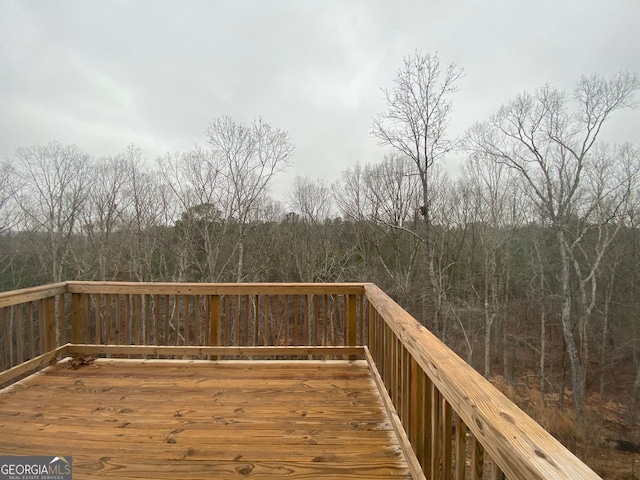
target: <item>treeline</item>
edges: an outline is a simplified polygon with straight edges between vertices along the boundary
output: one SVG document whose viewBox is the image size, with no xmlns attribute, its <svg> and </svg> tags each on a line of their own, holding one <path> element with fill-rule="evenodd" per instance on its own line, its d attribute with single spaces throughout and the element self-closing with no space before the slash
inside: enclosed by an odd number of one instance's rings
<svg viewBox="0 0 640 480">
<path fill-rule="evenodd" d="M 5 166 L 2 214 L 4 230 L 0 238 L 2 290 L 68 279 L 97 280 L 201 282 L 315 282 L 374 281 L 484 374 L 502 374 L 509 382 L 526 373 L 536 377 L 542 391 L 558 391 L 563 383 L 570 388 L 561 330 L 560 261 L 553 228 L 537 216 L 509 168 L 469 160 L 460 179 L 453 181 L 443 174 L 433 175 L 430 202 L 436 274 L 442 297 L 438 306 L 431 288 L 421 190 L 411 160 L 389 156 L 379 163 L 350 168 L 333 186 L 319 180 L 296 178 L 285 204 L 272 200 L 265 189 L 241 221 L 219 201 L 228 192 L 211 182 L 209 195 L 196 195 L 180 175 L 168 184 L 168 172 L 189 165 L 194 153 L 161 158 L 152 166 L 133 145 L 115 157 L 95 159 L 76 148 L 55 143 L 20 150 L 15 167 Z M 589 391 L 631 400 L 640 340 L 638 278 L 640 271 L 640 235 L 633 209 L 623 221 L 591 225 L 584 233 L 578 267 L 598 261 L 598 267 L 586 283 L 573 274 L 572 288 L 575 316 L 590 314 L 586 324 L 589 359 Z M 575 230 L 586 227 L 575 217 Z"/>
<path fill-rule="evenodd" d="M 455 82 L 463 73 L 455 64 L 441 70 L 438 57 L 417 53 L 406 60 L 392 89 L 384 90 L 388 109 L 374 120 L 374 135 L 391 151 L 382 161 L 348 168 L 334 184 L 297 177 L 283 202 L 274 201 L 269 192 L 273 177 L 290 165 L 293 144 L 287 133 L 259 119 L 245 125 L 223 116 L 206 127 L 204 144 L 188 152 L 170 153 L 150 163 L 134 145 L 114 157 L 95 158 L 73 146 L 56 144 L 18 148 L 15 158 L 2 166 L 0 193 L 0 279 L 3 290 L 66 279 L 198 282 L 375 282 L 486 376 L 501 374 L 511 383 L 526 375 L 544 392 L 556 393 L 559 403 L 569 397 L 580 414 L 590 394 L 627 403 L 633 412 L 640 388 L 640 306 L 639 275 L 640 153 L 635 145 L 609 146 L 596 141 L 607 119 L 617 110 L 631 106 L 640 81 L 625 72 L 610 78 L 582 77 L 572 96 L 548 86 L 516 97 L 485 122 L 472 126 L 462 140 L 448 140 L 446 134 Z M 455 148 L 464 148 L 468 155 L 460 176 L 453 181 L 444 173 L 447 155 Z"/>
</svg>

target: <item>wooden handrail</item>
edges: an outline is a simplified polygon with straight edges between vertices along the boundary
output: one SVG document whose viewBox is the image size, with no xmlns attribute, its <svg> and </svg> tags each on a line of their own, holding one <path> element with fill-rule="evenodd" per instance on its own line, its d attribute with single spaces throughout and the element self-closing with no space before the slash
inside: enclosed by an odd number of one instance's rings
<svg viewBox="0 0 640 480">
<path fill-rule="evenodd" d="M 48 298 L 67 293 L 67 283 L 65 282 L 51 284 L 15 290 L 12 291 L 0 292 L 0 308 L 3 308 L 11 306 Z"/>
<path fill-rule="evenodd" d="M 444 400 L 450 405 L 486 451 L 509 479 L 600 479 L 596 474 L 484 378 L 376 286 L 368 283 L 365 287 L 367 302 L 379 314 L 408 353 L 426 374 Z M 410 404 L 417 395 L 409 385 L 404 395 L 400 394 L 398 403 L 408 403 L 408 407 L 400 410 L 410 417 L 416 411 Z M 399 371 L 394 378 L 407 376 L 406 360 L 399 357 L 398 364 L 392 368 Z M 397 351 L 398 346 L 387 347 L 389 352 Z M 407 425 L 416 419 L 407 418 L 403 423 Z M 441 407 L 431 406 L 436 411 Z M 396 388 L 395 384 L 386 386 Z"/>
<path fill-rule="evenodd" d="M 202 295 L 241 295 L 245 294 L 262 295 L 298 295 L 350 294 L 364 294 L 364 283 L 358 283 L 219 283 L 158 283 L 136 282 L 80 282 L 72 281 L 66 283 L 66 292 L 71 293 L 119 294 Z"/>
</svg>

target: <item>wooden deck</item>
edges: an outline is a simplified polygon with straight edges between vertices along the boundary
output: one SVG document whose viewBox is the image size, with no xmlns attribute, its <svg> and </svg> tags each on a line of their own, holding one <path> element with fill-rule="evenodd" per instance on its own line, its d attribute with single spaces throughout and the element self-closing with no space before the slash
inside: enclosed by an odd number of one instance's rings
<svg viewBox="0 0 640 480">
<path fill-rule="evenodd" d="M 411 478 L 406 461 L 367 362 L 363 361 L 234 361 L 130 360 L 100 359 L 74 370 L 67 362 L 47 368 L 0 391 L 0 453 L 12 455 L 72 455 L 74 479 L 93 477 L 175 479 L 230 478 Z"/>
</svg>

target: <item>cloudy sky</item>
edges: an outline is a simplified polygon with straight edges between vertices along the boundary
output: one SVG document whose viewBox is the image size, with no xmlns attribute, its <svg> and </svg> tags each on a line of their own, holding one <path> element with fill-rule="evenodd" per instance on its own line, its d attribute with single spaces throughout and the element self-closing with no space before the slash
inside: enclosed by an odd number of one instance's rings
<svg viewBox="0 0 640 480">
<path fill-rule="evenodd" d="M 204 128 L 213 119 L 226 114 L 240 122 L 249 122 L 257 116 L 289 132 L 296 147 L 293 168 L 279 180 L 274 190 L 282 192 L 295 174 L 335 180 L 348 165 L 379 161 L 385 153 L 370 134 L 372 117 L 384 109 L 380 87 L 391 85 L 403 58 L 416 50 L 438 54 L 444 64 L 455 62 L 466 69 L 455 99 L 450 133 L 456 137 L 475 121 L 484 119 L 515 94 L 547 83 L 570 90 L 581 74 L 598 73 L 607 76 L 624 69 L 640 74 L 640 0 L 539 0 L 535 1 L 487 0 L 358 1 L 354 0 L 158 1 L 102 1 L 0 0 L 0 158 L 12 160 L 16 147 L 57 141 L 76 145 L 95 156 L 119 154 L 130 142 L 140 146 L 150 162 L 167 151 L 184 151 L 204 142 Z M 640 143 L 640 110 L 620 114 L 607 126 L 609 138 Z"/>
</svg>

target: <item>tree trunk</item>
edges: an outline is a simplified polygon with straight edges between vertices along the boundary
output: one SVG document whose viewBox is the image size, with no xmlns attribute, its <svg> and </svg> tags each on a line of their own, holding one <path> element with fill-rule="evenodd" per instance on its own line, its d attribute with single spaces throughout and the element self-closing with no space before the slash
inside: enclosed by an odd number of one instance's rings
<svg viewBox="0 0 640 480">
<path fill-rule="evenodd" d="M 540 347 L 540 391 L 543 395 L 545 391 L 545 359 L 546 337 L 546 313 L 543 307 L 540 317 L 541 332 Z"/>
<path fill-rule="evenodd" d="M 571 314 L 572 295 L 570 281 L 571 261 L 569 257 L 563 231 L 558 229 L 558 237 L 562 269 L 561 276 L 562 302 L 561 317 L 562 330 L 571 371 L 571 378 L 575 407 L 579 417 L 580 417 L 584 410 L 585 400 L 585 385 L 586 381 L 584 368 L 579 357 L 573 333 Z"/>
</svg>

